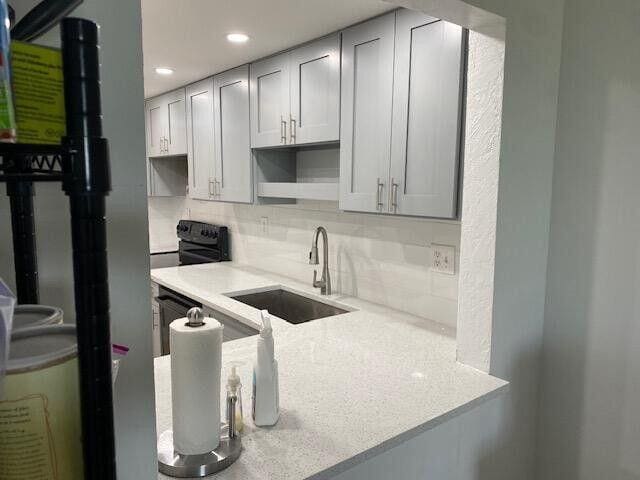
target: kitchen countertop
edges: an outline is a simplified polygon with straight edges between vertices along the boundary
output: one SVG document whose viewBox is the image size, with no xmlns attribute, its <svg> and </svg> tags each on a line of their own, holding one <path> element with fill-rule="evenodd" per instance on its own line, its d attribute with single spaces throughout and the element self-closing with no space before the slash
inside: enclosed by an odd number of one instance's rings
<svg viewBox="0 0 640 480">
<path fill-rule="evenodd" d="M 354 311 L 294 326 L 274 317 L 273 322 L 276 353 L 279 369 L 281 417 L 278 423 L 272 428 L 256 428 L 250 420 L 252 364 L 256 347 L 255 338 L 249 337 L 223 344 L 223 380 L 227 375 L 226 365 L 230 362 L 243 362 L 239 372 L 242 380 L 245 426 L 242 455 L 232 466 L 212 477 L 218 479 L 283 479 L 328 478 L 401 443 L 505 391 L 507 382 L 456 362 L 456 344 L 453 332 L 433 322 L 348 296 L 333 295 L 320 300 Z M 184 294 L 255 328 L 259 327 L 259 311 L 222 295 L 247 290 L 258 291 L 281 286 L 301 294 L 318 298 L 317 290 L 293 280 L 230 262 L 157 269 L 151 271 L 151 280 Z M 158 435 L 171 427 L 170 356 L 155 359 L 156 410 Z M 158 479 L 170 479 L 160 473 Z"/>
</svg>

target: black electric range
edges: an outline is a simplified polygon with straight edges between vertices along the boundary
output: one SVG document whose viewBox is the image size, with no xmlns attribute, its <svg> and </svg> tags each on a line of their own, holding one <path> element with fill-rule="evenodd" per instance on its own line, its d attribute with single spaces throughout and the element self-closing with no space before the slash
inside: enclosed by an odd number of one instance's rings
<svg viewBox="0 0 640 480">
<path fill-rule="evenodd" d="M 186 265 L 226 261 L 230 261 L 228 227 L 188 220 L 180 220 L 176 228 L 179 244 L 178 254 L 180 265 Z"/>
</svg>

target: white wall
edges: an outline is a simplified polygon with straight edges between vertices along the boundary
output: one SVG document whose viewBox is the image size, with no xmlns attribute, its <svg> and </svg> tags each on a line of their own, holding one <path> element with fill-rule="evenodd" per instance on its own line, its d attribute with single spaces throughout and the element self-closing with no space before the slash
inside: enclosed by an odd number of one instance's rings
<svg viewBox="0 0 640 480">
<path fill-rule="evenodd" d="M 149 271 L 144 130 L 140 3 L 136 1 L 122 0 L 87 0 L 74 14 L 95 20 L 101 25 L 102 97 L 104 120 L 104 133 L 110 145 L 113 191 L 107 201 L 109 269 L 111 300 L 112 341 L 131 346 L 130 354 L 122 364 L 115 390 L 118 478 L 122 480 L 156 478 L 154 405 L 149 296 Z M 42 302 L 62 306 L 68 319 L 73 319 L 72 271 L 71 267 L 68 202 L 58 185 L 38 185 L 36 201 L 38 252 L 40 265 Z M 0 276 L 13 282 L 13 265 L 7 199 L 1 186 L 0 223 L 4 228 L 0 229 Z M 13 2 L 20 16 L 37 1 Z M 58 33 L 53 31 L 44 42 L 57 43 Z"/>
<path fill-rule="evenodd" d="M 640 18 L 640 3 L 636 0 L 566 0 L 557 140 L 554 178 L 546 311 L 539 442 L 539 478 L 546 480 L 582 479 L 640 480 L 640 164 L 640 52 L 638 45 Z"/>
</svg>

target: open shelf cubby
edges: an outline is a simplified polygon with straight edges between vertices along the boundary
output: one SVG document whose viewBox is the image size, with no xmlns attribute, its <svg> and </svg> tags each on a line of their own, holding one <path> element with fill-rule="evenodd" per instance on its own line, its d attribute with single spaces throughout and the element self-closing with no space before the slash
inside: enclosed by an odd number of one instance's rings
<svg viewBox="0 0 640 480">
<path fill-rule="evenodd" d="M 298 200 L 315 200 L 338 201 L 339 171 L 339 144 L 334 144 L 308 146 L 258 150 L 253 151 L 255 171 L 255 193 L 256 203 L 265 204 L 281 204 L 294 203 Z"/>
</svg>

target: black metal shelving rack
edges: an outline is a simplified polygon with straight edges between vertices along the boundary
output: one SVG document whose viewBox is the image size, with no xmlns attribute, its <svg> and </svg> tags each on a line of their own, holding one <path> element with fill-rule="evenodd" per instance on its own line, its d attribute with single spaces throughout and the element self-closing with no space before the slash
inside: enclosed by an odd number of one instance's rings
<svg viewBox="0 0 640 480">
<path fill-rule="evenodd" d="M 110 480 L 116 477 L 111 368 L 111 354 L 105 212 L 105 198 L 111 189 L 108 144 L 102 133 L 102 119 L 100 95 L 98 29 L 97 24 L 84 19 L 68 18 L 61 21 L 61 33 L 66 115 L 66 133 L 61 145 L 10 144 L 0 143 L 0 181 L 5 182 L 10 203 L 18 303 L 38 303 L 38 276 L 33 208 L 34 182 L 60 181 L 70 204 L 74 279 L 75 308 L 77 329 L 84 471 L 86 480 Z"/>
</svg>

